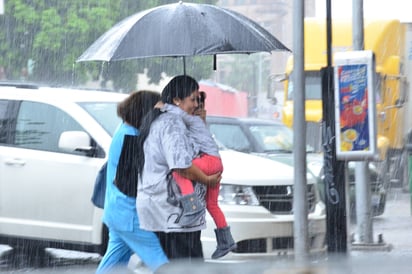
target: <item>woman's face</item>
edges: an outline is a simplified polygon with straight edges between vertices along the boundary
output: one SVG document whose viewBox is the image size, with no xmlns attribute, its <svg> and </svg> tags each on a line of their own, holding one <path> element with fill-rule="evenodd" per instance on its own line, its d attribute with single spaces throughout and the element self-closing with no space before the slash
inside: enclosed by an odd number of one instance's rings
<svg viewBox="0 0 412 274">
<path fill-rule="evenodd" d="M 175 99 L 175 104 L 181 108 L 183 110 L 189 114 L 193 115 L 195 110 L 198 106 L 198 101 L 197 99 L 199 95 L 199 91 L 197 90 L 193 91 L 190 96 L 184 98 L 183 100 L 179 99 Z"/>
</svg>

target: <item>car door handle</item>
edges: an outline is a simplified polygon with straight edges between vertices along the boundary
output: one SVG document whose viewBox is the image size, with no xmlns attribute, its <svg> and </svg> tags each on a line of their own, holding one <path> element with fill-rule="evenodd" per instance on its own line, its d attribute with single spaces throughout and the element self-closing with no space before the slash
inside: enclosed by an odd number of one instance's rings
<svg viewBox="0 0 412 274">
<path fill-rule="evenodd" d="M 21 159 L 10 159 L 5 161 L 5 164 L 9 166 L 24 166 L 26 163 L 27 162 Z"/>
</svg>

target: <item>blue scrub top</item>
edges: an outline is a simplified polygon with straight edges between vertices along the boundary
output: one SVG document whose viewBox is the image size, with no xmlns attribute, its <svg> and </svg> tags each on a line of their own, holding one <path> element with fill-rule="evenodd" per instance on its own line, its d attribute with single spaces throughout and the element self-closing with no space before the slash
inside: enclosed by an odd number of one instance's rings
<svg viewBox="0 0 412 274">
<path fill-rule="evenodd" d="M 140 132 L 132 126 L 122 122 L 115 131 L 109 151 L 108 160 L 107 173 L 105 202 L 104 206 L 103 221 L 109 228 L 119 231 L 133 231 L 134 227 L 139 227 L 139 221 L 136 209 L 136 198 L 127 196 L 116 187 L 113 182 L 115 178 L 117 168 L 122 148 L 125 135 L 137 136 Z"/>
</svg>

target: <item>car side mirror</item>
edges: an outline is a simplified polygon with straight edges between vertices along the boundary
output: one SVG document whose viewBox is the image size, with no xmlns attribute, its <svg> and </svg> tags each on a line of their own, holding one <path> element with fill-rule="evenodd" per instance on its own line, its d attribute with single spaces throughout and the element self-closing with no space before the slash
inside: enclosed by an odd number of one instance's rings
<svg viewBox="0 0 412 274">
<path fill-rule="evenodd" d="M 276 105 L 277 104 L 277 100 L 275 96 L 276 84 L 276 83 L 280 83 L 285 81 L 288 80 L 288 77 L 286 73 L 276 73 L 278 74 L 273 74 L 269 75 L 268 80 L 267 94 L 267 98 L 270 100 L 273 105 Z"/>
<path fill-rule="evenodd" d="M 58 146 L 61 150 L 73 153 L 74 152 L 83 152 L 87 154 L 85 155 L 91 155 L 94 153 L 95 149 L 90 145 L 91 143 L 91 139 L 89 135 L 85 132 L 83 131 L 64 131 L 60 136 Z"/>
</svg>

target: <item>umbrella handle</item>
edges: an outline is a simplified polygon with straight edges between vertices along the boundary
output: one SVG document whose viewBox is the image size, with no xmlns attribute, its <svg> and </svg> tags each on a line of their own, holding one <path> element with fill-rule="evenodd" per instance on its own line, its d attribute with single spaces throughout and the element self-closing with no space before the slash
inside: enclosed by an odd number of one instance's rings
<svg viewBox="0 0 412 274">
<path fill-rule="evenodd" d="M 181 57 L 183 58 L 183 70 L 185 76 L 186 74 L 186 60 L 185 56 Z"/>
</svg>

